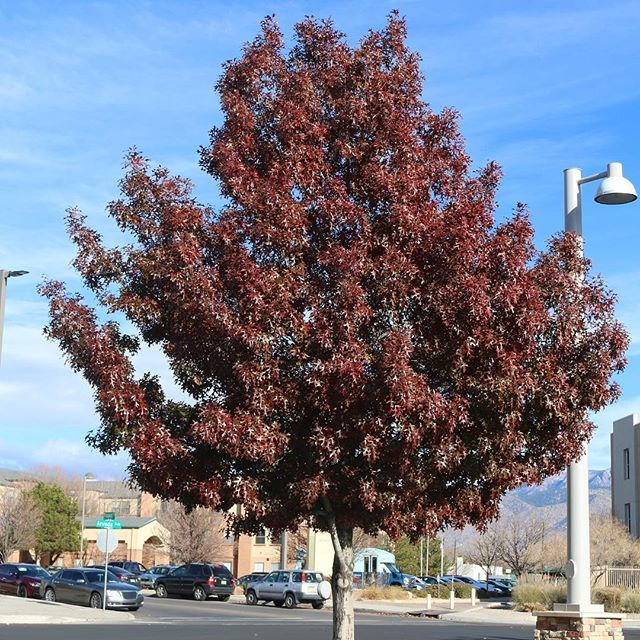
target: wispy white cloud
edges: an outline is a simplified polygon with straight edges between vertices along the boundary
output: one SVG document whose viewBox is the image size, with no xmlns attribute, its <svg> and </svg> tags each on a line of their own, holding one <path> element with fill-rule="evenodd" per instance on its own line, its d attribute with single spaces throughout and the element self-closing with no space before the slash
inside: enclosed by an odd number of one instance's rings
<svg viewBox="0 0 640 640">
<path fill-rule="evenodd" d="M 103 455 L 89 447 L 80 440 L 68 440 L 55 438 L 42 441 L 34 447 L 24 443 L 16 444 L 8 444 L 0 439 L 0 466 L 21 470 L 29 470 L 41 465 L 60 467 L 72 474 L 92 472 L 97 478 L 107 480 L 124 478 L 126 468 L 130 461 L 129 457 L 123 453 L 112 455 Z"/>
</svg>

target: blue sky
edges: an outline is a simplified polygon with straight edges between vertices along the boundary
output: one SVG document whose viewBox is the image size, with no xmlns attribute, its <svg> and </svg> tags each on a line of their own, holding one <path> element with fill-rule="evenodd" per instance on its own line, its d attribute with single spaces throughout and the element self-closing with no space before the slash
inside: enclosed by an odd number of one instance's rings
<svg viewBox="0 0 640 640">
<path fill-rule="evenodd" d="M 78 205 L 109 242 L 119 238 L 105 215 L 104 205 L 116 196 L 124 152 L 135 144 L 148 158 L 194 180 L 199 198 L 218 203 L 216 184 L 198 169 L 197 149 L 221 117 L 213 87 L 225 60 L 239 55 L 242 44 L 254 37 L 264 16 L 274 12 L 285 34 L 304 16 L 331 17 L 354 44 L 371 28 L 380 28 L 394 7 L 407 17 L 410 46 L 421 54 L 426 78 L 424 98 L 437 110 L 450 105 L 460 111 L 470 154 L 479 166 L 492 158 L 502 165 L 505 175 L 499 195 L 500 215 L 507 215 L 518 200 L 529 204 L 539 246 L 562 227 L 562 169 L 578 165 L 587 175 L 606 169 L 606 162 L 623 161 L 626 175 L 640 187 L 640 82 L 640 44 L 635 27 L 640 21 L 640 5 L 637 1 L 491 2 L 462 1 L 330 2 L 131 2 L 0 1 L 0 268 L 30 270 L 29 276 L 9 280 L 0 381 L 0 466 L 27 468 L 40 464 L 58 465 L 78 473 L 89 471 L 105 479 L 122 477 L 127 457 L 104 457 L 84 445 L 85 434 L 97 425 L 89 386 L 65 365 L 55 345 L 42 338 L 47 309 L 34 290 L 44 276 L 67 280 L 72 290 L 81 287 L 69 264 L 74 253 L 63 227 L 64 210 Z M 583 197 L 585 248 L 594 265 L 619 295 L 619 314 L 632 336 L 628 368 L 618 379 L 624 391 L 620 402 L 594 417 L 599 427 L 590 447 L 590 468 L 607 468 L 611 421 L 640 409 L 640 270 L 635 251 L 640 230 L 640 204 L 609 208 L 593 204 L 594 185 L 587 185 Z M 144 351 L 137 359 L 140 370 L 168 371 L 158 352 Z"/>
</svg>

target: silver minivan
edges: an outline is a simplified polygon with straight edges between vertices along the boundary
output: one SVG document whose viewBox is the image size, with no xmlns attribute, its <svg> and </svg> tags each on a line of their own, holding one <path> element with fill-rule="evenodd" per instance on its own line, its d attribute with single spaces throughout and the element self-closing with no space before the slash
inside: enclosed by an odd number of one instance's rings
<svg viewBox="0 0 640 640">
<path fill-rule="evenodd" d="M 246 596 L 246 604 L 254 605 L 261 601 L 268 602 L 272 601 L 278 607 L 284 606 L 289 609 L 293 608 L 299 603 L 311 603 L 314 609 L 321 609 L 331 594 L 330 584 L 324 579 L 323 573 L 309 570 L 280 570 L 272 572 L 259 582 L 252 582 L 247 585 Z"/>
</svg>

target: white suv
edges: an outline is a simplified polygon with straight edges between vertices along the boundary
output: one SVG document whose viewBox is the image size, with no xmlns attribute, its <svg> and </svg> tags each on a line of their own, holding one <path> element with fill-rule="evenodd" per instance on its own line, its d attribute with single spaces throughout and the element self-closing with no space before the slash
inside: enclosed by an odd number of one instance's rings
<svg viewBox="0 0 640 640">
<path fill-rule="evenodd" d="M 321 609 L 331 594 L 330 584 L 324 578 L 322 573 L 308 570 L 280 570 L 272 572 L 259 582 L 252 582 L 247 585 L 246 598 L 246 604 L 254 605 L 261 601 L 267 602 L 271 601 L 278 607 L 284 606 L 290 609 L 294 608 L 299 603 L 311 603 L 314 609 Z"/>
</svg>

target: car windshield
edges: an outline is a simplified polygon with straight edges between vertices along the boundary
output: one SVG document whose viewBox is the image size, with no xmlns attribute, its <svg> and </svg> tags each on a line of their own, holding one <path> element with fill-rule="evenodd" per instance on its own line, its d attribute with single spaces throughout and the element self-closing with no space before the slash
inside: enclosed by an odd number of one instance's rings
<svg viewBox="0 0 640 640">
<path fill-rule="evenodd" d="M 87 581 L 91 583 L 104 583 L 104 571 L 93 571 L 86 574 Z M 119 581 L 114 578 L 113 574 L 109 572 L 107 574 L 107 582 L 115 582 L 121 584 Z"/>
<path fill-rule="evenodd" d="M 38 566 L 19 566 L 17 568 L 20 574 L 26 575 L 32 577 L 37 577 L 41 578 L 51 576 L 48 572 L 42 568 Z"/>
</svg>

